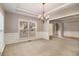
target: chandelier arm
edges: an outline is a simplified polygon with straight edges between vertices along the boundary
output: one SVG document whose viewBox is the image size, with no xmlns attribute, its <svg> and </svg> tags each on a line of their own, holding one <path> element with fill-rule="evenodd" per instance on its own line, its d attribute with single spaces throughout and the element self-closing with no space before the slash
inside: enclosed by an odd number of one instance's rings
<svg viewBox="0 0 79 59">
<path fill-rule="evenodd" d="M 48 18 L 46 18 L 45 15 L 45 3 L 42 3 L 43 7 L 43 9 L 42 14 L 40 18 L 43 22 L 43 23 L 48 20 L 50 19 Z"/>
</svg>

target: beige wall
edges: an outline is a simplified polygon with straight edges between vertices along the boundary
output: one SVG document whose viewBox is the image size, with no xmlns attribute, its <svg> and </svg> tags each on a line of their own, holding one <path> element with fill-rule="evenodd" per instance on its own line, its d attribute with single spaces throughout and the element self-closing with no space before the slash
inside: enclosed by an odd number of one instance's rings
<svg viewBox="0 0 79 59">
<path fill-rule="evenodd" d="M 73 20 L 71 19 L 70 18 L 69 23 L 67 20 L 64 24 L 64 36 L 77 37 L 79 38 L 79 19 L 74 19 L 74 21 L 70 21 L 70 20 Z"/>
<path fill-rule="evenodd" d="M 67 22 L 69 23 L 64 23 L 64 31 L 79 31 L 79 22 Z"/>
<path fill-rule="evenodd" d="M 18 21 L 19 19 L 23 19 L 35 21 L 37 22 L 37 29 L 38 31 L 42 31 L 42 22 L 35 18 L 31 17 L 18 14 L 7 12 L 5 14 L 5 33 L 14 33 L 18 32 Z"/>
</svg>

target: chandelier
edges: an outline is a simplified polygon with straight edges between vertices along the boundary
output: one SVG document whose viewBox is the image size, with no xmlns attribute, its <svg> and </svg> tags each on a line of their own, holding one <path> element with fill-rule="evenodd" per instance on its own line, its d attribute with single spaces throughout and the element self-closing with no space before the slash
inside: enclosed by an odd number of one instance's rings
<svg viewBox="0 0 79 59">
<path fill-rule="evenodd" d="M 47 3 L 42 3 L 43 8 L 42 15 L 39 15 L 38 18 L 43 21 L 43 23 L 49 19 L 49 15 L 46 15 L 45 12 L 45 4 Z"/>
</svg>

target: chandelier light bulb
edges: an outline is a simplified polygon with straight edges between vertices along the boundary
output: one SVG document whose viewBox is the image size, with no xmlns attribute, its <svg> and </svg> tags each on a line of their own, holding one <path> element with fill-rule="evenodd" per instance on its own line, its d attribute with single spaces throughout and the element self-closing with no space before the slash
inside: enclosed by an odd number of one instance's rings
<svg viewBox="0 0 79 59">
<path fill-rule="evenodd" d="M 38 18 L 42 17 L 40 16 L 42 15 L 38 15 Z"/>
</svg>

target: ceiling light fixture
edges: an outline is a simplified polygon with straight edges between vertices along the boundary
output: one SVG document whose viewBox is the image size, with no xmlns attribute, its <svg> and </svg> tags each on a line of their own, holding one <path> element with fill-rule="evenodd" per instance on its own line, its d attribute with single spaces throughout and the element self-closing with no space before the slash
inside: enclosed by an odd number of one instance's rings
<svg viewBox="0 0 79 59">
<path fill-rule="evenodd" d="M 47 3 L 42 3 L 43 7 L 43 10 L 42 15 L 39 15 L 38 18 L 43 21 L 43 23 L 49 19 L 49 15 L 46 15 L 45 12 L 45 4 Z"/>
</svg>

